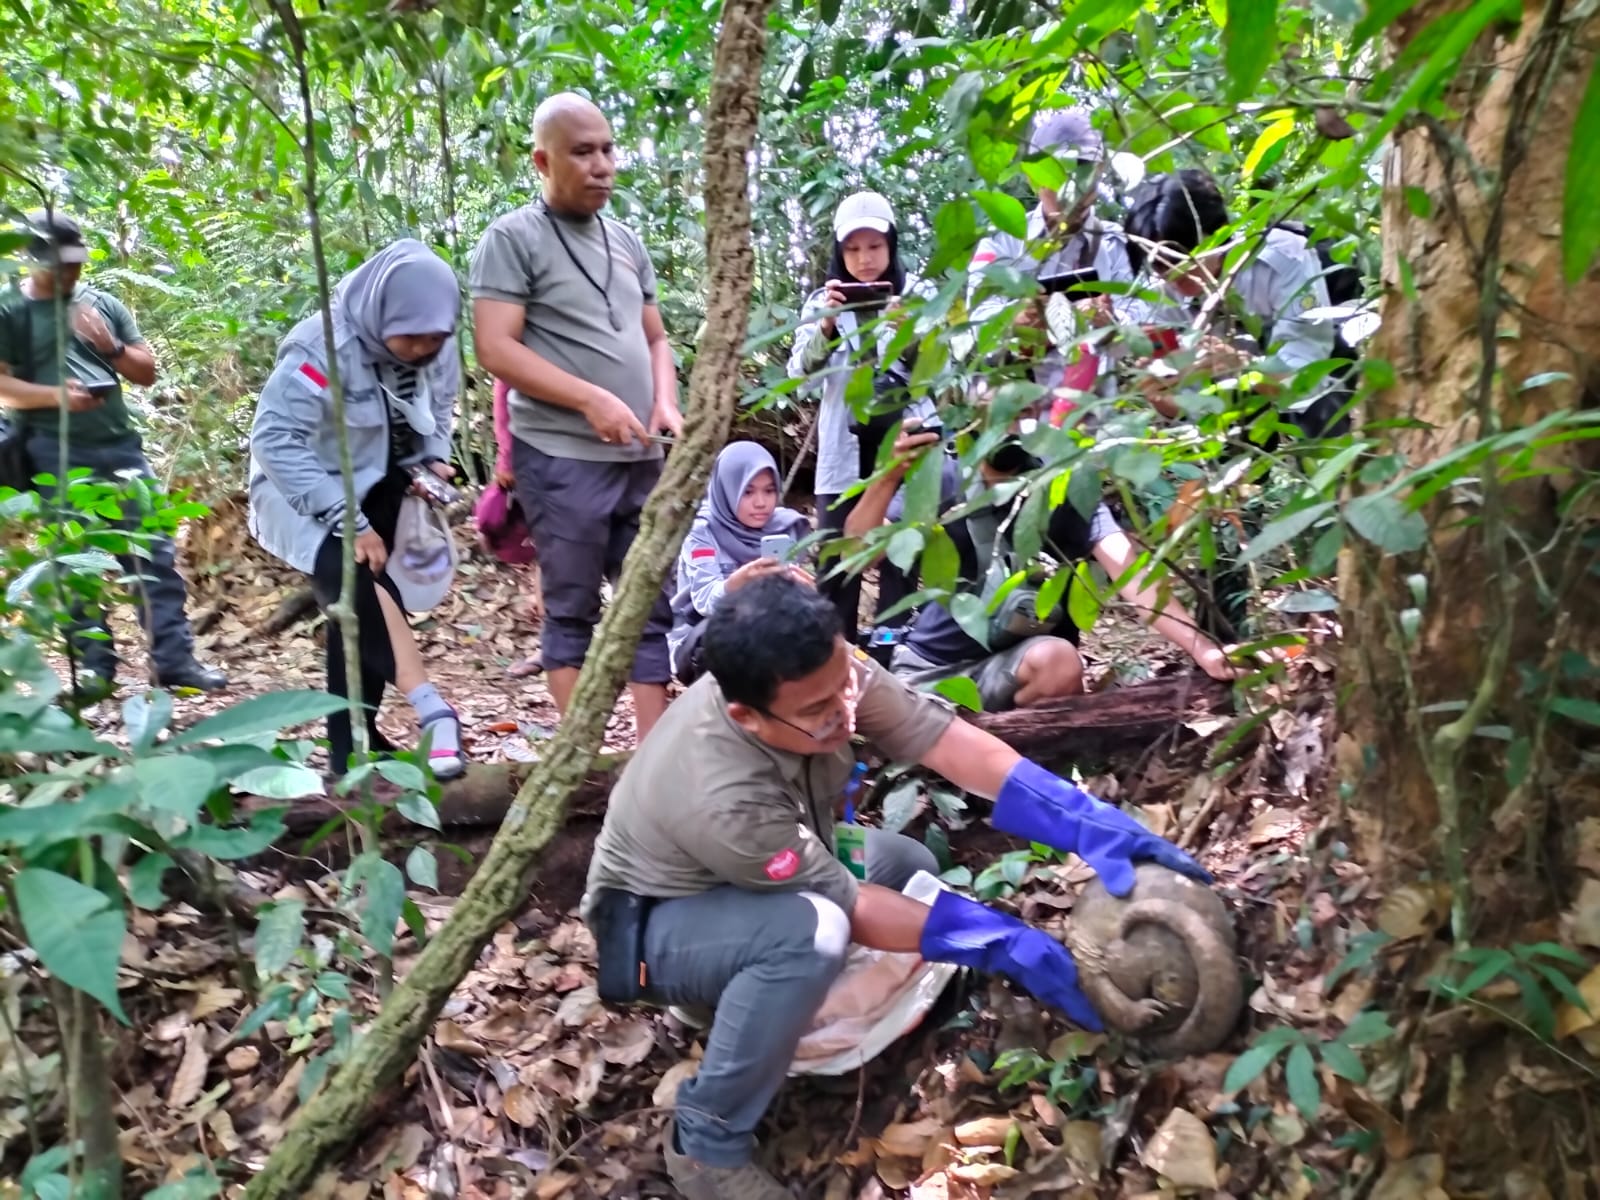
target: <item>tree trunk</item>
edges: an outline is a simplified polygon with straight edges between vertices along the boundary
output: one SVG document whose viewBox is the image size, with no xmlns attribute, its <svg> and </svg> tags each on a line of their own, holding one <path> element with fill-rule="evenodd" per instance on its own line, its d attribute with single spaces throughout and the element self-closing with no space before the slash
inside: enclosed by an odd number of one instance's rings
<svg viewBox="0 0 1600 1200">
<path fill-rule="evenodd" d="M 1557 808 L 1580 795 L 1538 797 L 1536 780 L 1507 792 L 1504 741 L 1472 735 L 1481 726 L 1510 725 L 1537 756 L 1561 759 L 1574 730 L 1549 727 L 1518 690 L 1517 666 L 1535 667 L 1561 649 L 1595 646 L 1600 610 L 1568 607 L 1590 564 L 1562 499 L 1594 456 L 1580 441 L 1543 449 L 1533 460 L 1544 474 L 1473 469 L 1479 487 L 1443 490 L 1423 509 L 1431 534 L 1418 555 L 1384 556 L 1365 543 L 1348 545 L 1340 565 L 1345 641 L 1343 678 L 1347 686 L 1345 776 L 1355 787 L 1354 820 L 1374 865 L 1389 884 L 1440 862 L 1458 877 L 1493 819 L 1500 833 L 1484 848 L 1481 899 L 1506 894 L 1501 847 L 1548 846 L 1547 834 L 1573 831 L 1584 812 Z M 1468 56 L 1447 103 L 1465 116 L 1455 123 L 1414 124 L 1391 144 L 1384 197 L 1384 325 L 1368 356 L 1392 363 L 1397 383 L 1368 402 L 1366 422 L 1410 419 L 1427 425 L 1380 434 L 1413 471 L 1472 442 L 1588 404 L 1600 345 L 1600 276 L 1593 270 L 1569 289 L 1561 277 L 1562 192 L 1576 112 L 1600 45 L 1600 18 L 1565 28 L 1557 5 L 1529 13 L 1519 30 L 1491 29 Z M 1432 19 L 1460 5 L 1437 0 L 1417 5 L 1394 27 L 1402 44 Z M 1427 194 L 1433 213 L 1417 217 L 1406 200 L 1412 188 Z M 1402 289 L 1401 263 L 1415 273 L 1412 298 Z M 1533 883 L 1540 865 L 1529 860 L 1521 882 Z"/>
<path fill-rule="evenodd" d="M 588 772 L 604 732 L 605 722 L 626 679 L 642 628 L 704 491 L 715 451 L 725 440 L 737 402 L 741 347 L 746 334 L 752 270 L 747 159 L 757 130 L 769 0 L 726 0 L 721 16 L 706 123 L 703 169 L 709 279 L 706 325 L 691 377 L 687 429 L 682 444 L 670 457 L 659 485 L 643 512 L 640 531 L 627 556 L 619 587 L 578 678 L 571 706 L 543 760 L 528 778 L 478 871 L 452 913 L 356 1043 L 348 1060 L 300 1112 L 245 1194 L 253 1200 L 288 1200 L 305 1194 L 321 1165 L 362 1127 L 371 1101 L 402 1074 L 441 1008 L 497 927 L 519 909 L 541 852 L 562 824 L 567 800 Z"/>
<path fill-rule="evenodd" d="M 1555 696 L 1593 698 L 1593 680 L 1560 677 L 1563 655 L 1573 651 L 1599 662 L 1600 610 L 1593 603 L 1596 545 L 1573 501 L 1582 472 L 1595 467 L 1593 444 L 1572 440 L 1457 467 L 1456 485 L 1428 488 L 1428 465 L 1484 439 L 1516 434 L 1543 419 L 1593 406 L 1600 337 L 1600 274 L 1592 268 L 1570 288 L 1561 273 L 1562 196 L 1577 112 L 1600 48 L 1600 17 L 1569 15 L 1560 1 L 1525 8 L 1521 25 L 1492 24 L 1471 48 L 1438 110 L 1454 116 L 1409 118 L 1390 146 L 1385 178 L 1382 330 L 1366 357 L 1391 363 L 1396 381 L 1367 402 L 1363 423 L 1400 422 L 1373 434 L 1377 449 L 1410 474 L 1428 531 L 1420 552 L 1395 556 L 1350 537 L 1341 559 L 1343 730 L 1338 754 L 1358 853 L 1385 892 L 1415 880 L 1444 881 L 1450 892 L 1448 934 L 1457 946 L 1533 942 L 1555 934 L 1555 916 L 1575 895 L 1583 825 L 1600 834 L 1600 779 L 1580 755 L 1585 727 L 1549 708 Z M 1552 1063 L 1532 1039 L 1471 1047 L 1458 1041 L 1450 1069 L 1422 1070 L 1407 1084 L 1423 1097 L 1407 1125 L 1419 1150 L 1443 1150 L 1454 1183 L 1498 1191 L 1507 1165 L 1524 1157 L 1554 1182 L 1555 1112 L 1492 1099 L 1508 1053 Z M 1394 58 L 1434 19 L 1464 20 L 1457 0 L 1422 0 L 1392 25 Z M 1450 1095 L 1450 1072 L 1475 1081 L 1465 1095 Z"/>
</svg>

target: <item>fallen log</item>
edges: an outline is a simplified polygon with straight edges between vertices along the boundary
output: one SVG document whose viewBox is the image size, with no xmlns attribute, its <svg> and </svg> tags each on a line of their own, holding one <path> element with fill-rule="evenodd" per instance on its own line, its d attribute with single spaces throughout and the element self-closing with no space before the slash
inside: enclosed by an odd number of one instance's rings
<svg viewBox="0 0 1600 1200">
<path fill-rule="evenodd" d="M 1183 722 L 1227 712 L 1231 693 L 1228 685 L 1196 672 L 1070 697 L 1037 706 L 996 713 L 964 714 L 973 724 L 995 735 L 1023 754 L 1052 759 L 1098 754 L 1148 743 Z"/>
</svg>

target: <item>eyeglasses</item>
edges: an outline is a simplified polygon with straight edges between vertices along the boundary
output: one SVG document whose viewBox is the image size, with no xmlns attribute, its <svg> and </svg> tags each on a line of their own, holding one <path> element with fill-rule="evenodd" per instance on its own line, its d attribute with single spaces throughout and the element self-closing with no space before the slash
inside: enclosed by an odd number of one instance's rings
<svg viewBox="0 0 1600 1200">
<path fill-rule="evenodd" d="M 800 725 L 768 710 L 762 710 L 766 716 L 792 729 L 819 744 L 832 741 L 846 725 L 853 727 L 856 713 L 862 690 L 862 686 L 858 663 L 852 658 L 849 663 L 849 673 L 844 688 L 838 697 L 843 706 L 843 712 L 828 718 L 822 726 L 813 730 Z"/>
</svg>

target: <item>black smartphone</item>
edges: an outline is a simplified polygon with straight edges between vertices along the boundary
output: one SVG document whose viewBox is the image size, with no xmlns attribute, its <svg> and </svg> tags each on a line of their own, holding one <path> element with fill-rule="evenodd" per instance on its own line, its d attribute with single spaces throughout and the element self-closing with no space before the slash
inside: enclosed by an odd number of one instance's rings
<svg viewBox="0 0 1600 1200">
<path fill-rule="evenodd" d="M 1088 267 L 1038 277 L 1038 282 L 1043 292 L 1048 295 L 1064 292 L 1074 287 L 1100 282 L 1096 268 Z"/>
<path fill-rule="evenodd" d="M 922 422 L 915 427 L 905 432 L 916 435 L 925 434 L 935 434 L 942 438 L 944 434 L 944 428 L 941 421 L 933 420 Z"/>
<path fill-rule="evenodd" d="M 893 284 L 887 281 L 878 281 L 869 283 L 851 282 L 840 283 L 837 289 L 844 295 L 846 304 L 869 303 L 885 303 L 893 294 Z"/>
</svg>

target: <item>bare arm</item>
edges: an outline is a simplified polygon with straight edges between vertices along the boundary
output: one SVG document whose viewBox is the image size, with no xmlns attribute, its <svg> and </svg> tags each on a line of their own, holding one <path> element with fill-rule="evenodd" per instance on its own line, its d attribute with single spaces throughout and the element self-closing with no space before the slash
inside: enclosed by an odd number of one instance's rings
<svg viewBox="0 0 1600 1200">
<path fill-rule="evenodd" d="M 922 449 L 938 442 L 939 435 L 931 433 L 918 433 L 913 430 L 898 435 L 893 446 L 894 461 L 884 475 L 871 483 L 863 490 L 856 506 L 846 520 L 843 532 L 846 537 L 858 538 L 884 523 L 891 503 L 906 475 L 919 457 Z"/>
<path fill-rule="evenodd" d="M 868 948 L 891 952 L 916 953 L 920 949 L 922 933 L 930 909 L 928 905 L 880 885 L 861 884 L 851 916 L 851 933 L 853 941 Z"/>
<path fill-rule="evenodd" d="M 473 302 L 477 356 L 482 366 L 520 392 L 546 403 L 584 413 L 611 397 L 608 392 L 563 370 L 525 346 L 521 340 L 525 317 L 525 307 L 509 302 L 479 298 Z"/>
<path fill-rule="evenodd" d="M 682 434 L 682 417 L 679 405 L 676 365 L 658 305 L 646 304 L 643 310 L 643 325 L 650 352 L 652 371 L 654 406 L 651 423 L 653 430 L 678 436 Z"/>
<path fill-rule="evenodd" d="M 123 354 L 110 361 L 117 372 L 132 383 L 142 386 L 149 386 L 155 383 L 157 375 L 156 364 L 148 344 L 126 344 Z"/>
<path fill-rule="evenodd" d="M 58 403 L 58 389 L 50 386 L 26 382 L 13 376 L 10 367 L 0 362 L 0 406 L 15 410 L 30 410 L 56 407 Z"/>
<path fill-rule="evenodd" d="M 1222 649 L 1200 630 L 1189 611 L 1169 592 L 1163 601 L 1158 586 L 1144 573 L 1129 578 L 1119 589 L 1121 596 L 1141 613 L 1150 625 L 1167 640 L 1187 653 L 1214 679 L 1235 679 L 1241 673 L 1229 663 Z M 1094 546 L 1093 555 L 1113 580 L 1126 578 L 1137 557 L 1137 550 L 1126 534 L 1118 532 L 1103 539 Z"/>
<path fill-rule="evenodd" d="M 951 722 L 919 762 L 966 792 L 993 800 L 998 795 L 1004 782 L 1021 758 L 1019 753 L 1000 739 L 959 717 Z"/>
</svg>

